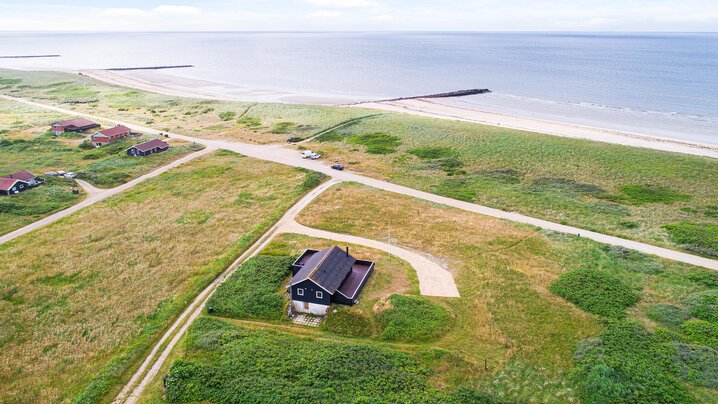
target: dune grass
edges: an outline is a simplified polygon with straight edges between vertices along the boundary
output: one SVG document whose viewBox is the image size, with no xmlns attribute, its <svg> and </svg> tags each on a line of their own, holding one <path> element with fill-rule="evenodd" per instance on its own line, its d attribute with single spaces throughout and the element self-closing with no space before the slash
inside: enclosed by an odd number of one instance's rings
<svg viewBox="0 0 718 404">
<path fill-rule="evenodd" d="M 304 185 L 309 173 L 284 166 L 258 161 L 227 152 L 216 152 L 140 184 L 136 187 L 37 231 L 0 246 L 0 317 L 0 363 L 0 401 L 43 402 L 71 401 L 96 402 L 112 392 L 177 314 L 216 276 L 283 214 L 284 210 L 308 190 Z"/>
<path fill-rule="evenodd" d="M 442 382 L 454 387 L 468 380 L 494 393 L 502 392 L 504 397 L 518 401 L 530 401 L 560 395 L 565 398 L 588 397 L 568 375 L 574 367 L 574 352 L 579 341 L 595 337 L 603 327 L 597 316 L 591 315 L 551 292 L 550 285 L 566 274 L 596 271 L 609 276 L 616 288 L 605 288 L 599 307 L 613 307 L 609 303 L 623 300 L 621 307 L 609 309 L 609 313 L 625 313 L 627 320 L 652 332 L 657 326 L 649 315 L 650 308 L 658 304 L 681 306 L 686 298 L 706 290 L 704 270 L 642 254 L 601 245 L 583 238 L 541 231 L 450 208 L 349 183 L 330 188 L 300 214 L 299 221 L 309 226 L 376 239 L 385 240 L 389 224 L 393 243 L 427 253 L 447 264 L 456 278 L 461 298 L 442 300 L 455 316 L 452 327 L 431 346 L 452 353 L 450 365 L 445 358 L 431 362 L 431 366 L 442 369 Z M 676 393 L 704 400 L 716 391 L 697 388 L 673 378 L 681 387 Z M 712 302 L 701 295 L 692 298 L 693 307 L 708 308 Z M 483 365 L 486 358 L 490 371 L 484 372 L 481 366 L 461 366 L 462 362 Z M 650 366 L 673 375 L 664 365 L 651 362 Z M 486 355 L 492 350 L 500 354 L 498 358 Z M 359 199 L 366 202 L 359 208 L 354 201 Z M 547 391 L 537 386 L 552 386 Z"/>
<path fill-rule="evenodd" d="M 294 141 L 306 138 L 343 123 L 348 124 L 323 134 L 307 146 L 329 159 L 339 161 L 364 174 L 442 195 L 659 245 L 679 248 L 683 244 L 671 236 L 668 225 L 679 223 L 697 223 L 703 226 L 718 225 L 716 202 L 718 198 L 718 163 L 713 159 L 552 136 L 491 126 L 351 108 L 196 100 L 165 96 L 109 85 L 84 77 L 58 73 L 0 70 L 0 79 L 9 80 L 2 92 L 95 114 L 116 117 L 127 121 L 194 136 L 264 143 Z M 97 102 L 63 105 L 68 96 L 96 96 Z M 695 253 L 711 255 L 714 249 L 704 247 L 702 239 L 686 246 Z M 698 237 L 711 237 L 703 231 Z"/>
</svg>

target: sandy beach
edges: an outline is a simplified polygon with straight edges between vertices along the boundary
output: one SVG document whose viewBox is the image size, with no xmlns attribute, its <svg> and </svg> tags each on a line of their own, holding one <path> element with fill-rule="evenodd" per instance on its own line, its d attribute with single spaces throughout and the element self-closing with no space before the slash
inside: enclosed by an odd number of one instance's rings
<svg viewBox="0 0 718 404">
<path fill-rule="evenodd" d="M 299 103 L 369 108 L 435 118 L 470 122 L 572 138 L 582 139 L 714 158 L 718 158 L 718 146 L 702 143 L 626 131 L 621 131 L 597 127 L 511 114 L 483 111 L 479 107 L 474 108 L 452 105 L 445 99 L 416 99 L 388 102 L 367 102 L 351 105 L 352 99 L 318 94 L 299 94 L 278 90 L 260 90 L 207 81 L 185 78 L 153 71 L 130 71 L 84 70 L 79 73 L 108 83 L 174 96 L 233 101 Z"/>
</svg>

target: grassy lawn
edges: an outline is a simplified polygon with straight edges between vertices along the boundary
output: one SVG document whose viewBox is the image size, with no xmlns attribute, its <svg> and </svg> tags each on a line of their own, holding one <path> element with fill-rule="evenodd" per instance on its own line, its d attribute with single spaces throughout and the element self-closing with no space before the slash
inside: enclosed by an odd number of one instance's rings
<svg viewBox="0 0 718 404">
<path fill-rule="evenodd" d="M 677 321 L 715 321 L 711 314 L 716 305 L 712 289 L 716 287 L 712 272 L 569 236 L 546 232 L 353 184 L 343 184 L 328 190 L 300 214 L 299 221 L 309 226 L 376 239 L 385 239 L 389 223 L 394 243 L 430 254 L 446 263 L 454 274 L 462 298 L 444 300 L 455 317 L 450 331 L 430 345 L 450 352 L 452 360 L 440 359 L 430 363 L 433 368 L 441 369 L 440 381 L 450 387 L 470 383 L 505 398 L 522 401 L 546 399 L 552 395 L 586 399 L 595 398 L 583 380 L 603 380 L 595 377 L 605 366 L 627 375 L 625 380 L 607 378 L 628 391 L 643 383 L 633 368 L 626 368 L 625 358 L 633 357 L 632 349 L 624 341 L 643 338 L 651 348 L 668 356 L 636 354 L 636 362 L 664 375 L 667 385 L 645 385 L 653 393 L 645 398 L 668 397 L 660 395 L 661 389 L 672 386 L 678 398 L 691 396 L 702 401 L 716 393 L 709 383 L 695 384 L 691 379 L 676 374 L 673 365 L 667 366 L 660 358 L 682 358 L 674 346 L 658 339 L 670 331 L 687 344 L 709 344 L 711 330 L 706 326 L 691 340 L 691 332 L 698 327 L 688 322 L 688 331 L 674 327 L 669 329 L 654 320 L 656 305 L 672 305 L 692 312 Z M 583 361 L 575 362 L 578 352 L 589 352 L 591 337 L 604 340 L 608 365 L 591 360 L 605 356 L 587 355 Z M 617 324 L 606 331 L 601 331 L 606 322 Z M 557 295 L 553 291 L 575 301 L 575 306 Z M 489 372 L 482 370 L 486 358 Z M 709 354 L 703 363 L 711 363 Z M 587 377 L 572 376 L 575 372 Z M 573 366 L 581 364 L 580 371 Z"/>
<path fill-rule="evenodd" d="M 0 246 L 0 326 L 0 401 L 39 402 L 83 401 L 92 402 L 117 392 L 117 387 L 171 321 L 201 290 L 269 227 L 288 207 L 317 182 L 317 174 L 251 159 L 227 152 L 216 152 L 147 181 L 128 191 L 30 234 Z"/>
<path fill-rule="evenodd" d="M 80 147 L 84 135 L 69 133 L 56 137 L 47 131 L 50 123 L 71 117 L 17 103 L 0 100 L 0 174 L 4 175 L 26 169 L 37 175 L 50 171 L 62 170 L 77 173 L 78 177 L 102 188 L 114 187 L 167 164 L 174 160 L 202 148 L 198 145 L 172 140 L 170 150 L 145 158 L 128 157 L 125 151 L 129 146 L 150 139 L 145 137 L 120 141 L 98 149 Z M 73 188 L 79 188 L 74 181 L 48 177 L 45 185 L 11 197 L 3 196 L 0 200 L 0 234 L 4 234 L 72 205 L 84 198 L 83 194 L 75 195 L 71 192 Z"/>
</svg>

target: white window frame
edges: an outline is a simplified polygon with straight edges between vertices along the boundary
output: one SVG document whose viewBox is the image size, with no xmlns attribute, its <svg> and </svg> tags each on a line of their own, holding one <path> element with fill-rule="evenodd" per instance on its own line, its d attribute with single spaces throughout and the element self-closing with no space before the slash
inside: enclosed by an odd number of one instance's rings
<svg viewBox="0 0 718 404">
<path fill-rule="evenodd" d="M 322 299 L 323 297 L 323 292 L 321 291 L 316 291 L 315 296 L 317 297 L 315 298 Z"/>
<path fill-rule="evenodd" d="M 297 295 L 300 296 L 304 296 L 304 289 L 302 288 L 297 288 Z"/>
</svg>

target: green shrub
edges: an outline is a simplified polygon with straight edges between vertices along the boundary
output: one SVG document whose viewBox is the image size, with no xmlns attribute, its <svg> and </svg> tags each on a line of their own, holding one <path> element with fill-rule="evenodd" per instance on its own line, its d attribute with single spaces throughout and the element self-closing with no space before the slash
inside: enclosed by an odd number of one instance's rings
<svg viewBox="0 0 718 404">
<path fill-rule="evenodd" d="M 299 169 L 300 171 L 305 172 L 305 177 L 303 182 L 299 185 L 301 192 L 306 192 L 316 187 L 324 181 L 328 177 L 324 174 L 319 172 L 303 169 Z"/>
<path fill-rule="evenodd" d="M 350 144 L 366 146 L 366 152 L 370 154 L 388 154 L 395 153 L 401 144 L 401 139 L 397 136 L 390 135 L 382 133 L 373 133 L 369 134 L 365 134 L 353 135 L 346 138 L 346 142 Z"/>
<path fill-rule="evenodd" d="M 613 403 L 688 402 L 692 401 L 687 390 L 674 376 L 670 358 L 663 344 L 639 325 L 623 321 L 611 321 L 598 337 L 601 342 L 593 345 L 592 349 L 582 355 L 571 373 L 571 378 L 577 385 L 580 398 L 587 403 Z"/>
<path fill-rule="evenodd" d="M 677 244 L 681 245 L 685 248 L 707 255 L 718 256 L 718 225 L 705 223 L 699 224 L 688 222 L 681 222 L 663 226 L 667 231 L 671 239 Z"/>
<path fill-rule="evenodd" d="M 679 201 L 685 201 L 690 199 L 690 196 L 674 191 L 669 188 L 661 186 L 643 185 L 628 185 L 621 187 L 619 195 L 604 195 L 603 197 L 612 201 L 624 204 L 639 206 L 644 204 L 653 203 L 657 203 L 670 204 Z"/>
<path fill-rule="evenodd" d="M 222 111 L 224 112 L 220 112 L 218 115 L 221 121 L 228 121 L 234 119 L 236 115 L 236 112 L 230 111 Z"/>
<path fill-rule="evenodd" d="M 674 349 L 672 358 L 677 372 L 682 379 L 699 386 L 711 388 L 718 388 L 718 352 L 716 349 L 706 346 L 675 343 L 670 346 Z"/>
<path fill-rule="evenodd" d="M 281 256 L 257 256 L 244 263 L 223 283 L 217 289 L 207 302 L 206 306 L 216 315 L 237 318 L 267 319 L 280 320 L 283 316 L 282 309 L 284 302 L 283 294 L 279 292 L 282 282 L 290 272 L 289 268 L 295 259 L 291 257 Z"/>
<path fill-rule="evenodd" d="M 703 345 L 710 346 L 718 350 L 718 325 L 702 320 L 689 320 L 681 324 L 681 328 L 686 335 L 693 341 L 698 344 Z"/>
<path fill-rule="evenodd" d="M 686 277 L 693 282 L 705 286 L 709 288 L 718 288 L 718 271 L 699 271 L 689 273 Z"/>
<path fill-rule="evenodd" d="M 687 320 L 691 318 L 691 315 L 689 311 L 673 305 L 667 304 L 658 304 L 651 307 L 648 312 L 648 317 L 655 321 L 670 327 L 677 327 Z"/>
<path fill-rule="evenodd" d="M 457 157 L 458 153 L 454 149 L 447 147 L 422 147 L 418 148 L 412 149 L 407 152 L 418 157 L 422 159 L 437 159 L 444 158 Z"/>
<path fill-rule="evenodd" d="M 166 399 L 171 402 L 404 402 L 445 401 L 446 396 L 428 386 L 429 371 L 408 354 L 396 350 L 365 345 L 354 345 L 297 337 L 292 335 L 260 330 L 250 330 L 206 320 L 194 322 L 188 334 L 187 349 L 195 351 L 192 358 L 173 362 L 167 380 Z"/>
<path fill-rule="evenodd" d="M 296 123 L 292 122 L 278 122 L 276 123 L 275 123 L 270 131 L 270 133 L 277 134 L 286 134 L 291 132 L 293 128 L 297 126 Z"/>
<path fill-rule="evenodd" d="M 241 125 L 245 125 L 253 128 L 260 127 L 262 124 L 260 119 L 255 117 L 246 116 L 237 120 L 236 123 Z"/>
<path fill-rule="evenodd" d="M 386 340 L 399 341 L 417 341 L 435 338 L 445 333 L 450 326 L 451 316 L 442 305 L 434 302 L 425 297 L 395 295 L 390 296 L 388 302 L 391 306 L 377 315 L 382 331 L 382 338 Z"/>
<path fill-rule="evenodd" d="M 693 294 L 687 297 L 684 302 L 686 306 L 694 317 L 711 322 L 718 325 L 718 290 L 707 290 Z"/>
<path fill-rule="evenodd" d="M 548 287 L 551 292 L 562 297 L 589 312 L 599 315 L 612 318 L 621 318 L 625 316 L 625 309 L 637 303 L 640 298 L 639 295 L 632 290 L 613 275 L 600 270 L 588 269 L 569 271 L 563 275 Z"/>
<path fill-rule="evenodd" d="M 657 340 L 664 343 L 669 342 L 689 343 L 693 342 L 684 334 L 668 329 L 664 328 L 658 328 L 654 330 L 654 335 Z"/>
<path fill-rule="evenodd" d="M 91 150 L 95 148 L 95 147 L 89 140 L 85 140 L 79 144 L 78 147 L 79 148 L 83 150 Z"/>
<path fill-rule="evenodd" d="M 360 310 L 347 307 L 337 307 L 335 312 L 331 312 L 321 326 L 325 330 L 337 334 L 361 337 L 368 337 L 373 335 L 373 327 L 368 317 Z"/>
</svg>

